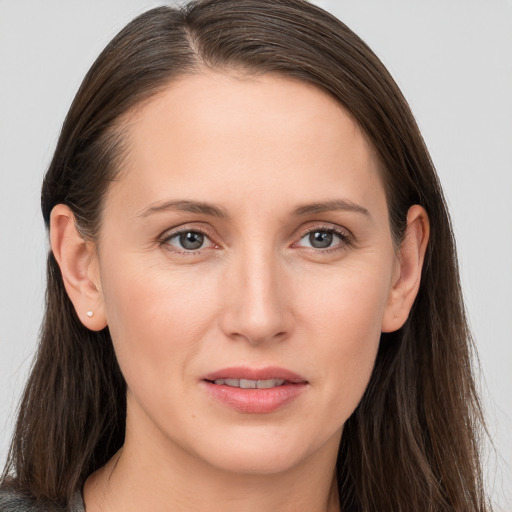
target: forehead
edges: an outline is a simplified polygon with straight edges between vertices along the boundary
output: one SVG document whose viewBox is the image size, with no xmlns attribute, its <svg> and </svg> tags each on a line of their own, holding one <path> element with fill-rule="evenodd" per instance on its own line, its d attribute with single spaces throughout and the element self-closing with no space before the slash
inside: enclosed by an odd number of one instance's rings
<svg viewBox="0 0 512 512">
<path fill-rule="evenodd" d="M 164 200 L 168 194 L 195 200 L 215 200 L 217 195 L 224 201 L 244 196 L 263 202 L 267 193 L 278 191 L 281 205 L 288 201 L 307 202 L 312 194 L 326 199 L 338 185 L 346 192 L 358 195 L 360 200 L 370 193 L 382 189 L 377 159 L 369 143 L 357 124 L 336 100 L 320 89 L 304 82 L 277 75 L 250 76 L 231 73 L 206 72 L 181 77 L 135 111 L 127 119 L 128 150 L 119 181 L 112 190 L 123 189 L 125 193 L 132 191 L 142 202 Z"/>
</svg>

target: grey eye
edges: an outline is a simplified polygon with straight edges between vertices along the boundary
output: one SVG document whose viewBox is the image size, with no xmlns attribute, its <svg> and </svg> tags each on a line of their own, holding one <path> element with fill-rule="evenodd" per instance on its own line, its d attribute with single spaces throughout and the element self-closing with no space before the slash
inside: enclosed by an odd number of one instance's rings
<svg viewBox="0 0 512 512">
<path fill-rule="evenodd" d="M 188 232 L 179 234 L 179 239 L 181 246 L 185 249 L 190 250 L 194 250 L 198 249 L 203 245 L 204 241 L 204 235 L 200 233 L 196 232 Z"/>
<path fill-rule="evenodd" d="M 316 249 L 325 249 L 337 246 L 342 244 L 346 241 L 343 235 L 337 233 L 333 230 L 325 229 L 318 229 L 313 231 L 312 231 L 301 238 L 299 245 L 304 247 L 308 247 Z"/>
<path fill-rule="evenodd" d="M 198 231 L 183 231 L 173 235 L 167 239 L 166 243 L 183 251 L 193 251 L 210 247 L 214 245 L 205 234 Z"/>
<path fill-rule="evenodd" d="M 334 238 L 332 232 L 324 231 L 316 231 L 309 234 L 309 242 L 311 247 L 318 248 L 326 248 L 331 246 Z"/>
</svg>

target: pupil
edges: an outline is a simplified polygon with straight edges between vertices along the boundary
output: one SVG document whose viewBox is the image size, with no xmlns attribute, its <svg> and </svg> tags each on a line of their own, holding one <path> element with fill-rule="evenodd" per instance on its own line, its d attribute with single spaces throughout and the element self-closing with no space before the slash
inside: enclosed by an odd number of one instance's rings
<svg viewBox="0 0 512 512">
<path fill-rule="evenodd" d="M 309 235 L 309 239 L 312 247 L 317 248 L 326 248 L 331 246 L 333 238 L 333 234 L 329 232 L 325 231 L 317 231 Z"/>
<path fill-rule="evenodd" d="M 180 234 L 180 243 L 184 249 L 193 250 L 200 248 L 203 244 L 204 240 L 204 236 L 200 233 L 194 232 L 189 232 Z"/>
</svg>

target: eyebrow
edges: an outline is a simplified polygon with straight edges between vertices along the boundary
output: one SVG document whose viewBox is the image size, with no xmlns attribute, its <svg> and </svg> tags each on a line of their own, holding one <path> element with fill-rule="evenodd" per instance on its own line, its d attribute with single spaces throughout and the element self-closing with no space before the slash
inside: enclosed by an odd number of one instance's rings
<svg viewBox="0 0 512 512">
<path fill-rule="evenodd" d="M 201 214 L 222 218 L 226 218 L 228 215 L 223 209 L 210 203 L 185 200 L 172 200 L 154 204 L 148 207 L 137 214 L 137 217 L 146 217 L 156 213 L 168 211 L 178 211 Z M 323 202 L 302 205 L 295 209 L 293 213 L 296 216 L 301 216 L 334 211 L 351 211 L 362 214 L 371 218 L 369 211 L 361 205 L 345 199 L 337 199 Z"/>
<path fill-rule="evenodd" d="M 294 212 L 295 215 L 299 216 L 336 211 L 351 211 L 362 214 L 371 218 L 371 215 L 367 209 L 360 205 L 351 201 L 343 199 L 338 199 L 317 203 L 306 204 L 298 207 Z"/>
<path fill-rule="evenodd" d="M 154 204 L 143 210 L 137 214 L 137 217 L 145 217 L 159 212 L 172 211 L 178 211 L 201 214 L 222 218 L 227 217 L 226 212 L 221 208 L 208 203 L 184 200 L 172 200 Z"/>
</svg>

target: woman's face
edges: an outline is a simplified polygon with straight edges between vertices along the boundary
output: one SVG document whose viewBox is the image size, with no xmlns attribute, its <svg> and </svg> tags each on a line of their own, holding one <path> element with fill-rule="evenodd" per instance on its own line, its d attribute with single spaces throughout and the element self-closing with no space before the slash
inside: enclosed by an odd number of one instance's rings
<svg viewBox="0 0 512 512">
<path fill-rule="evenodd" d="M 127 443 L 133 440 L 154 456 L 178 453 L 210 466 L 244 473 L 279 472 L 310 458 L 334 458 L 344 424 L 360 400 L 370 378 L 383 325 L 390 313 L 390 293 L 401 272 L 389 228 L 386 200 L 377 160 L 357 125 L 338 104 L 325 93 L 305 83 L 270 75 L 249 77 L 207 72 L 179 79 L 127 119 L 129 150 L 117 181 L 110 186 L 105 203 L 94 278 L 100 291 L 117 356 L 128 387 Z"/>
</svg>

